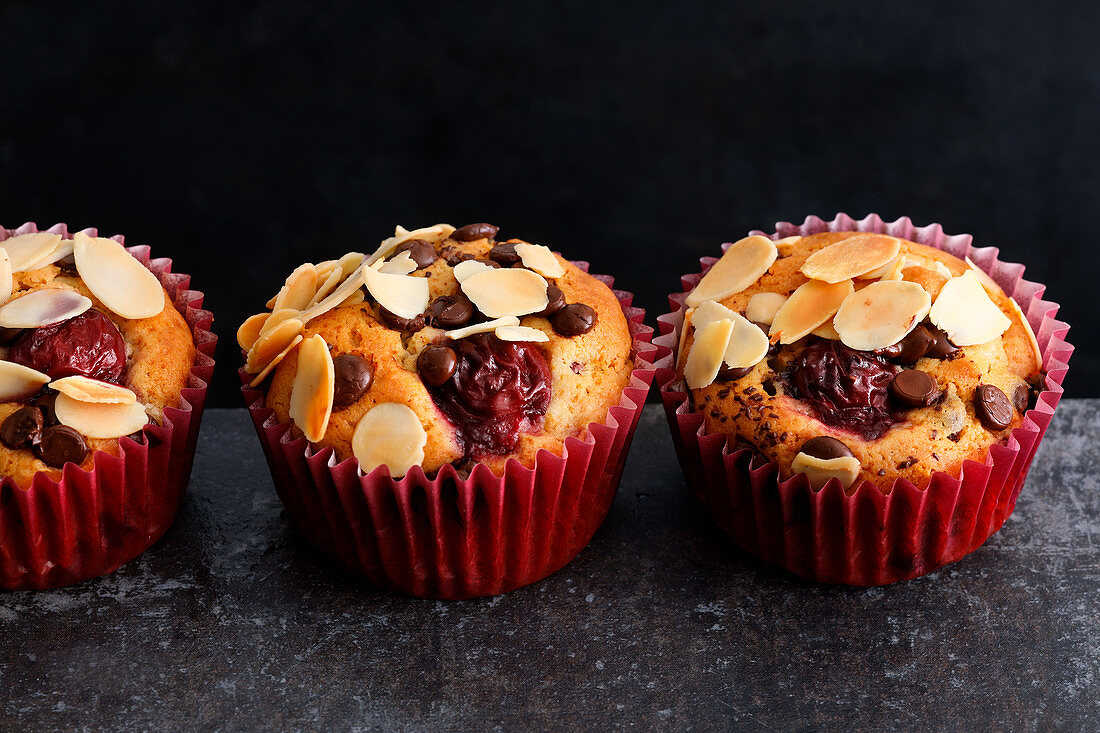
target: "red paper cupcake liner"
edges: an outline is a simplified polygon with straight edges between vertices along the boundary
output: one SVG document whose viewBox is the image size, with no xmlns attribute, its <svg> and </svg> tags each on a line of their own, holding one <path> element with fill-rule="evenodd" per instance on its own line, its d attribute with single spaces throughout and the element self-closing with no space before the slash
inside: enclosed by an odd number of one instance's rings
<svg viewBox="0 0 1100 733">
<path fill-rule="evenodd" d="M 269 464 L 276 489 L 295 527 L 331 559 L 377 586 L 413 596 L 438 599 L 458 599 L 499 594 L 539 581 L 568 564 L 587 544 L 609 511 L 644 403 L 655 374 L 651 328 L 643 324 L 644 310 L 631 306 L 633 295 L 614 289 L 629 324 L 635 364 L 627 386 L 602 423 L 590 422 L 586 439 L 566 438 L 562 457 L 540 449 L 532 469 L 511 458 L 501 476 L 496 476 L 484 465 L 478 463 L 464 480 L 451 465 L 445 465 L 431 478 L 418 466 L 396 481 L 384 466 L 364 475 L 354 457 L 337 463 L 332 447 L 314 453 L 305 438 L 291 439 L 291 424 L 278 422 L 272 410 L 265 407 L 266 390 L 247 387 L 252 376 L 241 370 L 242 391 Z M 614 279 L 597 275 L 610 288 Z M 588 262 L 573 262 L 587 273 Z"/>
<path fill-rule="evenodd" d="M 1019 304 L 1035 332 L 1044 359 L 1045 387 L 1020 427 L 1012 430 L 1007 445 L 993 445 L 983 462 L 965 461 L 958 476 L 937 471 L 923 487 L 898 478 L 887 495 L 866 481 L 848 495 L 835 478 L 815 492 L 803 474 L 779 482 L 779 466 L 735 447 L 720 433 L 705 433 L 702 416 L 692 411 L 688 393 L 675 374 L 675 355 L 685 312 L 684 297 L 702 277 L 702 272 L 682 277 L 682 292 L 669 296 L 672 312 L 659 317 L 657 380 L 679 460 L 689 487 L 716 523 L 743 548 L 798 575 L 817 581 L 872 586 L 918 577 L 957 560 L 979 547 L 1011 514 L 1033 458 L 1060 399 L 1072 347 L 1064 340 L 1069 325 L 1055 319 L 1060 306 L 1042 298 L 1046 286 L 1023 279 L 1024 265 L 999 261 L 997 247 L 973 247 L 971 235 L 945 235 L 939 224 L 916 228 L 906 216 L 890 223 L 873 214 L 859 221 L 840 213 L 831 222 L 810 216 L 802 224 L 778 223 L 772 238 L 832 231 L 881 232 L 940 249 L 961 258 L 969 256 Z M 717 258 L 701 258 L 704 273 Z"/>
<path fill-rule="evenodd" d="M 212 313 L 201 309 L 204 293 L 189 289 L 190 276 L 171 272 L 171 259 L 151 259 L 147 245 L 126 248 L 158 277 L 193 333 L 197 354 L 177 408 L 165 407 L 163 426 L 146 425 L 142 444 L 127 437 L 119 439 L 119 457 L 98 450 L 93 456 L 93 470 L 87 471 L 72 464 L 65 465 L 57 482 L 44 473 L 37 473 L 28 489 L 21 489 L 9 476 L 0 481 L 0 587 L 11 590 L 54 588 L 105 575 L 142 553 L 162 536 L 176 516 L 189 479 L 208 385 L 213 374 L 216 337 L 211 331 Z M 40 231 L 33 222 L 12 230 L 0 228 L 0 242 L 18 234 Z M 69 236 L 66 224 L 58 224 L 43 231 Z M 96 229 L 84 229 L 85 233 L 96 237 Z M 122 235 L 113 238 L 123 244 Z"/>
</svg>

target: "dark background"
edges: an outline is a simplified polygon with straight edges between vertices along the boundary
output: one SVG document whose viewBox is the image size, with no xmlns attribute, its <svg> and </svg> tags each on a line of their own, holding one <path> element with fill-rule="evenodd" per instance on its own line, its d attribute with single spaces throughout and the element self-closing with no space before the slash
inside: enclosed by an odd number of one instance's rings
<svg viewBox="0 0 1100 733">
<path fill-rule="evenodd" d="M 856 2 L 781 3 L 775 2 L 469 4 L 272 2 L 197 4 L 161 0 L 142 3 L 3 2 L 0 11 L 0 224 L 95 226 L 168 256 L 206 292 L 222 341 L 214 405 L 237 406 L 235 326 L 261 307 L 295 265 L 374 247 L 398 222 L 407 226 L 489 220 L 511 234 L 593 261 L 593 271 L 615 274 L 655 319 L 682 272 L 749 230 L 814 214 L 906 216 L 1001 247 L 1003 259 L 1027 263 L 1029 277 L 1046 282 L 1079 347 L 1066 386 L 1071 396 L 1100 396 L 1100 350 L 1096 349 L 1098 249 L 1095 226 L 1100 177 L 1100 6 L 1092 3 Z"/>
</svg>

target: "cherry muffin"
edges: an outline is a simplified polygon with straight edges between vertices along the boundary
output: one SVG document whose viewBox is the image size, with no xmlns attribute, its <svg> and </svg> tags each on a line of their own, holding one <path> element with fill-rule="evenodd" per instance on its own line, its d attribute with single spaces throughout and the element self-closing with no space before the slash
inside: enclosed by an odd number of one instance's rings
<svg viewBox="0 0 1100 733">
<path fill-rule="evenodd" d="M 0 582 L 8 588 L 53 587 L 104 574 L 143 551 L 165 531 L 174 517 L 187 482 L 206 384 L 213 366 L 209 314 L 200 310 L 202 295 L 186 290 L 187 278 L 170 274 L 168 261 L 149 262 L 146 248 L 125 249 L 119 240 L 98 237 L 92 229 L 69 236 L 63 224 L 41 233 L 31 225 L 6 234 L 0 244 L 0 467 L 3 478 L 0 523 L 6 530 L 0 543 Z"/>
<path fill-rule="evenodd" d="M 676 311 L 663 319 L 667 347 L 662 393 L 686 476 L 717 521 L 744 546 L 799 573 L 820 580 L 874 584 L 920 575 L 973 550 L 1001 525 L 1014 506 L 1034 449 L 1057 403 L 1068 351 L 1053 320 L 1057 307 L 1039 300 L 1043 288 L 1021 279 L 1023 267 L 997 262 L 996 252 L 971 248 L 969 237 L 944 237 L 938 227 L 916 229 L 906 219 L 887 225 L 874 216 L 859 222 L 842 216 L 830 225 L 815 219 L 798 228 L 783 224 L 775 235 L 754 234 L 735 243 L 702 275 L 685 279 L 686 292 L 671 298 Z"/>
<path fill-rule="evenodd" d="M 640 325 L 643 312 L 629 307 L 630 294 L 610 290 L 610 279 L 588 275 L 585 264 L 569 262 L 545 247 L 518 239 L 498 240 L 496 226 L 480 223 L 457 228 L 442 224 L 412 231 L 400 228 L 368 257 L 352 251 L 338 259 L 297 267 L 264 312 L 244 321 L 237 336 L 245 355 L 245 394 L 272 467 L 277 488 L 293 520 L 309 539 L 350 569 L 383 586 L 422 596 L 457 597 L 495 594 L 538 580 L 561 567 L 585 546 L 609 508 L 651 375 L 645 353 L 650 332 Z"/>
</svg>

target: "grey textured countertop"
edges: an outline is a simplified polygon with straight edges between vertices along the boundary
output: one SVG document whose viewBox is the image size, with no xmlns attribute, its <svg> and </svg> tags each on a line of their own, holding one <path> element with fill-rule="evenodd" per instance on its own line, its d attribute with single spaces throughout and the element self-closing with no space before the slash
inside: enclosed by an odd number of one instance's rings
<svg viewBox="0 0 1100 733">
<path fill-rule="evenodd" d="M 685 491 L 659 407 L 647 407 L 614 508 L 592 543 L 571 565 L 543 582 L 501 597 L 463 602 L 420 601 L 382 593 L 333 568 L 293 533 L 282 513 L 245 411 L 208 411 L 189 496 L 174 527 L 150 551 L 110 576 L 61 590 L 0 594 L 0 729 L 299 729 L 523 727 L 566 729 L 612 724 L 667 728 L 811 728 L 846 721 L 845 728 L 1095 728 L 1100 713 L 1100 485 L 1094 472 L 1100 456 L 1100 400 L 1062 402 L 1012 518 L 984 547 L 959 563 L 915 581 L 874 589 L 819 586 L 796 579 L 737 550 L 710 524 Z"/>
</svg>

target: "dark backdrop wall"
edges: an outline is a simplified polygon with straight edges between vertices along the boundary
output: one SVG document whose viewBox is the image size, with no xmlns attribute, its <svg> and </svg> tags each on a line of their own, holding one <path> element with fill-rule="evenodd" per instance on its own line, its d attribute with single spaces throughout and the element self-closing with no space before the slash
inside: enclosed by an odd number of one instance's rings
<svg viewBox="0 0 1100 733">
<path fill-rule="evenodd" d="M 8 1 L 0 9 L 0 222 L 94 226 L 170 256 L 207 294 L 222 340 L 214 405 L 237 406 L 235 326 L 264 303 L 295 264 L 374 247 L 393 227 L 491 220 L 505 231 L 592 261 L 595 271 L 613 273 L 656 318 L 681 273 L 751 229 L 812 214 L 907 216 L 1002 247 L 1003 258 L 1027 263 L 1029 276 L 1047 283 L 1079 345 L 1066 386 L 1072 396 L 1100 396 L 1096 279 L 1100 257 L 1095 224 L 1100 184 L 1100 7 L 1095 3 L 849 2 L 543 3 L 321 3 L 296 0 L 201 5 L 172 1 L 60 4 Z"/>
</svg>

